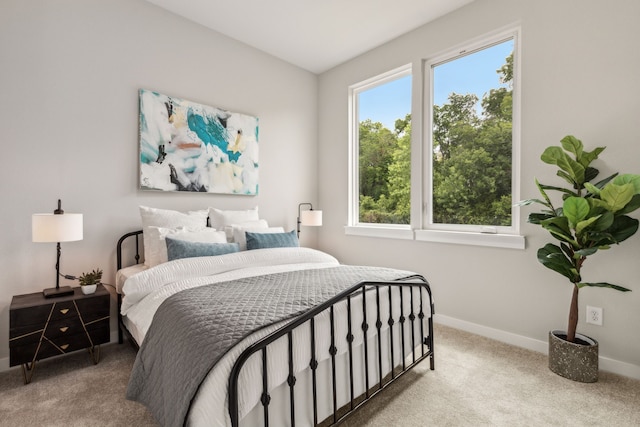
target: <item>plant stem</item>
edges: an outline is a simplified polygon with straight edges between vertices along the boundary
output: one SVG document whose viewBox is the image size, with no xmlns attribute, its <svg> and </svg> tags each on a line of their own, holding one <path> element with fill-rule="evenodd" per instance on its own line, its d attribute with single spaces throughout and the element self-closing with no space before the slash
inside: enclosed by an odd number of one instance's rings
<svg viewBox="0 0 640 427">
<path fill-rule="evenodd" d="M 568 328 L 567 333 L 567 341 L 571 342 L 575 342 L 575 336 L 577 327 L 578 319 L 578 296 L 579 290 L 578 286 L 574 283 L 573 291 L 572 296 L 569 314 Z"/>
</svg>

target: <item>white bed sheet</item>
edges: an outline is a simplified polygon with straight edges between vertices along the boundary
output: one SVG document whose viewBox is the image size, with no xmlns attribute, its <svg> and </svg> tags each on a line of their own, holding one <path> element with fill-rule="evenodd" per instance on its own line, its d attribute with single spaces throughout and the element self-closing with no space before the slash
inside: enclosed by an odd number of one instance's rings
<svg viewBox="0 0 640 427">
<path fill-rule="evenodd" d="M 121 269 L 116 272 L 116 291 L 121 295 L 123 286 L 126 280 L 130 277 L 149 268 L 149 267 L 143 264 L 134 264 L 136 265 L 129 266 Z"/>
<path fill-rule="evenodd" d="M 221 256 L 179 260 L 171 262 L 143 271 L 129 277 L 123 287 L 122 315 L 138 343 L 142 342 L 157 309 L 166 298 L 183 289 L 242 278 L 294 270 L 335 267 L 340 264 L 335 258 L 325 253 L 307 248 L 280 248 L 242 252 Z M 246 347 L 280 327 L 285 321 L 260 330 L 231 349 L 218 363 L 210 373 L 197 394 L 188 417 L 187 424 L 191 426 L 230 426 L 228 410 L 227 389 L 228 377 L 237 357 Z M 249 359 L 241 373 L 239 381 L 239 402 L 241 418 L 250 413 L 260 400 L 261 388 L 250 385 L 260 384 L 262 371 L 260 359 L 256 356 Z M 281 340 L 271 345 L 268 369 L 270 386 L 273 392 L 286 381 L 288 370 L 281 361 L 287 353 L 285 340 Z M 329 348 L 329 314 L 325 310 L 316 321 L 316 337 L 318 350 Z M 297 345 L 294 354 L 294 368 L 297 373 L 307 370 L 311 354 L 309 345 Z M 361 344 L 365 337 L 358 326 L 362 321 L 361 309 L 352 313 L 355 339 L 354 346 Z M 294 333 L 294 343 L 305 343 L 310 341 L 309 328 L 298 328 Z M 375 335 L 373 304 L 368 305 L 368 320 L 371 326 L 367 335 L 370 341 Z M 336 322 L 336 336 L 347 336 L 346 322 Z M 346 318 L 346 304 L 336 306 L 335 315 L 337 319 Z M 338 355 L 344 355 L 348 347 L 346 342 L 338 341 Z M 382 306 L 381 318 L 388 318 L 389 309 Z M 404 302 L 404 313 L 411 311 L 408 297 Z M 260 408 L 256 408 L 248 419 L 259 417 Z M 370 366 L 372 382 L 378 377 L 377 373 Z M 385 359 L 385 374 L 390 371 L 390 362 Z M 328 414 L 329 408 L 321 409 L 321 418 Z M 393 347 L 400 346 L 399 332 Z M 429 315 L 430 307 L 424 307 L 425 314 Z M 354 299 L 354 304 L 362 304 L 361 300 Z M 389 298 L 383 289 L 382 298 Z M 357 389 L 361 393 L 364 389 L 361 384 Z M 389 328 L 384 321 L 383 332 Z M 397 291 L 394 299 L 400 300 Z M 418 303 L 414 301 L 414 310 Z"/>
</svg>

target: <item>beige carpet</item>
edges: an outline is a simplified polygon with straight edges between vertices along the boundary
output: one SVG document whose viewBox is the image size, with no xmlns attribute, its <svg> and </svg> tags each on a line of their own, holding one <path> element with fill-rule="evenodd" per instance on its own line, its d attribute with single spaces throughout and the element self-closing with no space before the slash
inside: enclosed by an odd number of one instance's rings
<svg viewBox="0 0 640 427">
<path fill-rule="evenodd" d="M 0 426 L 75 426 L 79 427 L 102 426 L 156 426 L 154 419 L 142 405 L 124 399 L 128 379 L 135 357 L 135 352 L 129 344 L 120 345 L 109 344 L 101 346 L 101 361 L 94 366 L 87 351 L 79 351 L 66 356 L 43 360 L 37 364 L 31 383 L 27 385 L 23 384 L 21 369 L 16 368 L 0 373 Z"/>
<path fill-rule="evenodd" d="M 436 325 L 436 371 L 430 371 L 426 361 L 360 409 L 343 426 L 640 426 L 640 381 L 601 372 L 598 383 L 588 384 L 576 383 L 559 377 L 548 370 L 546 356 L 445 327 Z M 152 426 L 156 425 L 145 408 L 124 398 L 128 377 L 135 355 L 130 345 L 103 345 L 102 361 L 94 367 L 85 351 L 64 357 L 42 361 L 38 366 L 31 384 L 24 386 L 19 368 L 0 373 L 0 426 Z"/>
</svg>

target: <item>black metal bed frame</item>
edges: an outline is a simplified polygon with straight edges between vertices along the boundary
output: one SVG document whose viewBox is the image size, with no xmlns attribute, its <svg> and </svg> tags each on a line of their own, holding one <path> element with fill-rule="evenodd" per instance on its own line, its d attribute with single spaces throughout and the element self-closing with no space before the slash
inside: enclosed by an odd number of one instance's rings
<svg viewBox="0 0 640 427">
<path fill-rule="evenodd" d="M 249 346 L 240 354 L 233 367 L 228 381 L 230 418 L 233 426 L 239 426 L 238 381 L 242 368 L 250 357 L 259 352 L 262 359 L 262 389 L 261 400 L 264 426 L 269 427 L 269 407 L 271 400 L 267 370 L 267 349 L 270 344 L 286 336 L 288 352 L 288 374 L 290 425 L 295 427 L 295 394 L 296 378 L 293 368 L 293 330 L 308 324 L 310 332 L 311 359 L 309 363 L 312 378 L 313 414 L 314 426 L 339 424 L 352 413 L 411 369 L 426 358 L 430 358 L 430 369 L 434 371 L 433 325 L 434 304 L 430 287 L 426 279 L 420 275 L 414 275 L 403 280 L 387 282 L 369 281 L 360 282 L 307 312 Z M 318 421 L 318 396 L 317 385 L 318 349 L 316 345 L 315 319 L 328 309 L 329 315 L 331 344 L 327 350 L 331 366 L 331 389 L 332 415 L 323 420 Z M 349 402 L 339 408 L 337 401 L 336 344 L 334 311 L 336 304 L 347 303 L 347 333 L 346 338 L 349 375 Z M 354 370 L 352 310 L 362 310 L 364 322 L 359 326 L 364 334 L 363 344 L 364 361 L 364 394 L 354 396 L 355 368 Z M 370 360 L 370 355 L 367 334 L 371 321 L 367 319 L 367 292 L 375 292 L 375 327 L 377 331 L 375 350 L 378 360 Z M 140 237 L 143 231 L 139 230 L 122 235 L 117 244 L 117 268 L 122 269 L 122 244 L 127 239 L 135 236 L 135 264 L 140 263 Z M 382 331 L 383 321 L 389 326 L 389 342 L 387 355 L 390 359 L 390 371 L 386 376 L 383 370 L 383 358 Z M 121 296 L 118 292 L 118 342 L 123 343 L 123 331 L 127 334 L 133 345 L 138 346 L 124 324 L 120 313 Z M 380 292 L 381 288 L 387 288 L 389 319 L 381 319 L 381 303 Z M 378 382 L 370 385 L 369 370 L 371 363 L 377 363 Z M 394 351 L 394 326 L 397 322 L 400 336 L 400 355 Z M 393 288 L 399 289 L 399 311 L 394 312 Z M 362 295 L 362 307 L 354 308 L 351 301 L 358 295 Z M 411 343 L 405 343 L 405 323 L 410 330 Z M 404 298 L 409 298 L 410 312 L 404 313 Z M 419 313 L 414 312 L 414 298 L 418 298 Z M 416 329 L 419 329 L 420 342 L 416 344 Z M 427 331 L 423 330 L 425 316 L 427 320 Z M 423 311 L 426 306 L 429 310 L 428 315 Z M 406 364 L 408 357 L 412 361 Z"/>
<path fill-rule="evenodd" d="M 142 229 L 124 234 L 125 235 L 121 236 L 117 243 L 116 251 L 117 271 L 123 268 L 123 258 L 122 247 L 124 242 L 131 237 L 135 237 L 135 252 L 134 259 L 136 264 L 140 264 L 140 239 L 143 233 Z M 123 322 L 121 311 L 122 300 L 122 296 L 120 292 L 117 292 L 118 340 L 119 345 L 123 343 L 123 332 L 126 333 L 131 343 L 137 350 L 139 346 L 133 337 L 126 327 Z"/>
</svg>

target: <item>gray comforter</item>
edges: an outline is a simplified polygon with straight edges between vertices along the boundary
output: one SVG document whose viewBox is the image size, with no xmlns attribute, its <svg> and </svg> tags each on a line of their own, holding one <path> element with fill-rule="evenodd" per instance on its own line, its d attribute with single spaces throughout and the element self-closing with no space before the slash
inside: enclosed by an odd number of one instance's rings
<svg viewBox="0 0 640 427">
<path fill-rule="evenodd" d="M 179 426 L 184 425 L 191 404 L 206 375 L 223 355 L 238 342 L 255 331 L 277 322 L 294 317 L 323 302 L 355 284 L 364 280 L 400 280 L 414 273 L 405 271 L 373 267 L 353 266 L 340 266 L 331 268 L 296 271 L 259 276 L 183 290 L 164 301 L 157 311 L 136 358 L 127 391 L 127 398 L 145 404 L 153 414 L 157 421 L 166 426 Z"/>
</svg>

